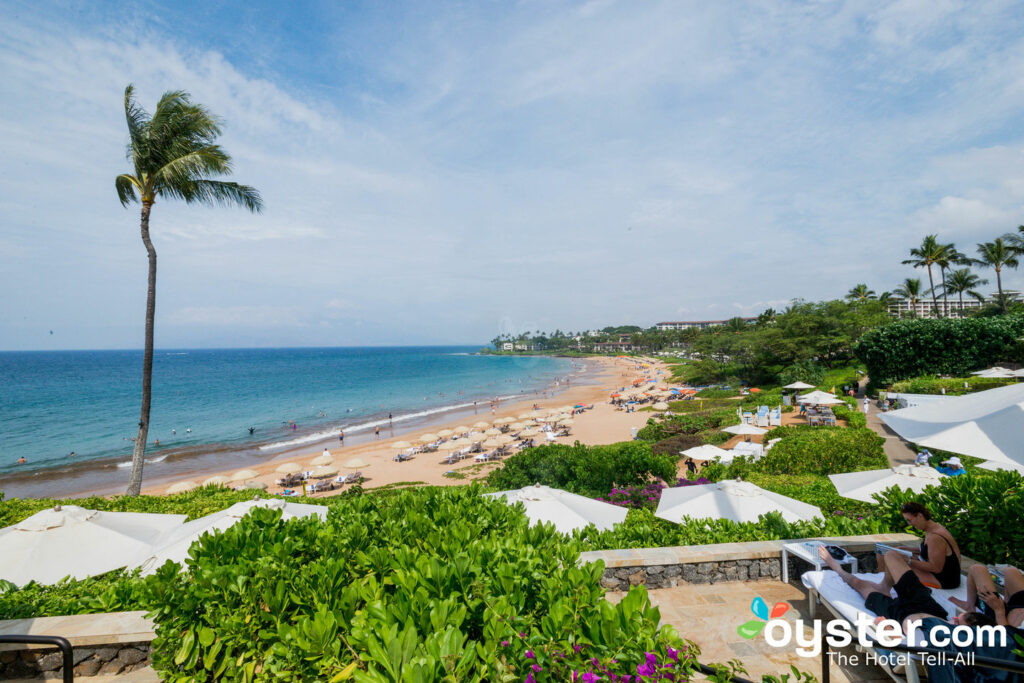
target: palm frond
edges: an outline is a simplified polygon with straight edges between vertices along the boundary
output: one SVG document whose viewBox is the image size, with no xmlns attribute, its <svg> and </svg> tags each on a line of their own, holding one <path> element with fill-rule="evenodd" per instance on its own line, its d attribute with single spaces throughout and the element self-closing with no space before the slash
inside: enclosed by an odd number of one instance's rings
<svg viewBox="0 0 1024 683">
<path fill-rule="evenodd" d="M 138 197 L 136 193 L 137 188 L 141 194 L 142 188 L 141 184 L 133 175 L 122 174 L 115 177 L 115 186 L 119 200 L 124 207 L 130 203 L 139 201 Z"/>
<path fill-rule="evenodd" d="M 215 144 L 194 150 L 172 159 L 155 172 L 154 178 L 161 185 L 176 185 L 193 182 L 209 175 L 225 175 L 230 173 L 232 169 L 230 158 L 224 150 Z"/>
<path fill-rule="evenodd" d="M 165 186 L 162 191 L 163 194 L 179 198 L 189 203 L 213 204 L 225 206 L 232 205 L 239 205 L 253 212 L 258 213 L 262 211 L 263 203 L 261 195 L 255 188 L 232 182 L 200 179 L 173 186 Z"/>
</svg>

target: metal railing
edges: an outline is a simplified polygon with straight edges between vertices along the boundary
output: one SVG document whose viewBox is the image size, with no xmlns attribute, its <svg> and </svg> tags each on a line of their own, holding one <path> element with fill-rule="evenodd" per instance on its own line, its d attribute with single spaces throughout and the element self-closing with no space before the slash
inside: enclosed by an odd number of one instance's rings
<svg viewBox="0 0 1024 683">
<path fill-rule="evenodd" d="M 58 636 L 32 635 L 6 635 L 0 634 L 0 644 L 4 643 L 34 645 L 48 645 L 56 647 L 61 651 L 63 656 L 62 679 L 64 683 L 73 683 L 74 677 L 74 670 L 73 650 L 69 641 L 65 638 Z"/>
</svg>

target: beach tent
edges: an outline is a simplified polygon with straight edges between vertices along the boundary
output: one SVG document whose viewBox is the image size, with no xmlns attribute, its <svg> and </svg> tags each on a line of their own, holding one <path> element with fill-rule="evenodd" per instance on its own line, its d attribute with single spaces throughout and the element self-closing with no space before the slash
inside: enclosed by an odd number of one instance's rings
<svg viewBox="0 0 1024 683">
<path fill-rule="evenodd" d="M 815 405 L 833 405 L 846 403 L 844 401 L 827 392 L 821 391 L 814 391 L 807 394 L 797 397 L 798 402 Z"/>
<path fill-rule="evenodd" d="M 183 564 L 193 543 L 205 533 L 228 529 L 257 507 L 281 511 L 283 520 L 316 515 L 322 520 L 326 519 L 327 506 L 294 503 L 276 498 L 274 499 L 258 499 L 237 503 L 223 510 L 186 523 L 164 534 L 145 550 L 136 554 L 130 565 L 131 568 L 141 567 L 143 575 L 153 574 L 168 560 Z"/>
<path fill-rule="evenodd" d="M 552 523 L 559 532 L 566 533 L 594 524 L 600 530 L 610 529 L 615 525 L 625 520 L 628 509 L 561 490 L 537 484 L 520 489 L 488 494 L 484 497 L 503 499 L 508 504 L 521 503 L 532 525 L 543 523 Z"/>
<path fill-rule="evenodd" d="M 83 579 L 126 566 L 164 534 L 182 525 L 187 515 L 96 511 L 72 505 L 44 509 L 14 525 L 0 529 L 0 578 L 22 586 L 33 580 L 43 584 L 52 584 L 69 575 L 76 579 Z"/>
<path fill-rule="evenodd" d="M 780 512 L 786 521 L 793 522 L 823 516 L 818 508 L 788 497 L 765 490 L 749 482 L 726 480 L 717 483 L 668 488 L 663 491 L 656 513 L 657 517 L 678 523 L 685 517 L 696 519 L 727 519 L 738 522 L 756 522 L 759 516 L 771 512 Z"/>
<path fill-rule="evenodd" d="M 880 419 L 903 438 L 923 446 L 997 462 L 1024 465 L 1024 384 L 1014 384 L 980 392 L 957 396 L 908 408 L 880 413 Z"/>
<path fill-rule="evenodd" d="M 732 459 L 732 454 L 726 450 L 710 444 L 705 444 L 700 446 L 694 447 L 681 452 L 681 455 L 697 460 L 706 461 L 714 460 L 716 457 L 720 457 L 724 461 L 728 461 Z"/>
<path fill-rule="evenodd" d="M 843 497 L 872 503 L 876 502 L 872 496 L 894 486 L 921 494 L 927 486 L 938 486 L 946 476 L 931 467 L 905 464 L 890 468 L 828 475 L 838 493 Z"/>
<path fill-rule="evenodd" d="M 768 430 L 744 423 L 723 428 L 722 431 L 739 435 L 762 435 L 767 434 Z"/>
<path fill-rule="evenodd" d="M 801 381 L 797 381 L 783 387 L 785 389 L 799 390 L 814 389 L 814 385 L 808 384 Z"/>
</svg>

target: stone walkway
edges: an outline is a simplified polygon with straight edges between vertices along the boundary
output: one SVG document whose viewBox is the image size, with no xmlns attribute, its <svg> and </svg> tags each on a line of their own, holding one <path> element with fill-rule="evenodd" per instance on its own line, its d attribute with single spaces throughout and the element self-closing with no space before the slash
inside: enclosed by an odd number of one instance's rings
<svg viewBox="0 0 1024 683">
<path fill-rule="evenodd" d="M 748 669 L 744 677 L 757 681 L 765 674 L 779 675 L 790 672 L 790 665 L 821 679 L 821 658 L 801 658 L 793 648 L 774 648 L 760 635 L 748 641 L 738 634 L 736 627 L 755 618 L 751 611 L 751 602 L 759 595 L 770 607 L 778 602 L 788 603 L 791 608 L 782 618 L 792 621 L 799 619 L 810 625 L 806 595 L 802 588 L 776 580 L 765 581 L 733 582 L 710 585 L 686 585 L 649 591 L 651 602 L 661 610 L 662 622 L 674 626 L 681 636 L 697 644 L 701 650 L 700 662 L 705 663 L 723 663 L 737 658 Z M 846 658 L 841 666 L 835 656 L 830 667 L 831 680 L 837 683 L 850 681 L 867 682 L 892 681 L 880 667 L 864 664 L 864 655 L 850 647 L 839 651 Z M 619 592 L 609 592 L 606 597 L 614 603 L 625 594 Z"/>
</svg>

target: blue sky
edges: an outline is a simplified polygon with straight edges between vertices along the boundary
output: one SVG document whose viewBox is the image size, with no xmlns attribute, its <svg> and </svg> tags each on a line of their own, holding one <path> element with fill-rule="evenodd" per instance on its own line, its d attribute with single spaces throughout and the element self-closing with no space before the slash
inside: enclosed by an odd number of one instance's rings
<svg viewBox="0 0 1024 683">
<path fill-rule="evenodd" d="M 1024 222 L 1024 11 L 1009 1 L 899 0 L 895 2 L 553 2 L 95 3 L 0 2 L 0 288 L 0 349 L 131 348 L 141 346 L 146 270 L 136 208 L 120 208 L 112 178 L 126 169 L 122 92 L 130 81 L 149 108 L 164 90 L 183 88 L 226 120 L 222 143 L 235 156 L 236 180 L 257 186 L 266 198 L 265 214 L 157 203 L 151 222 L 159 259 L 156 340 L 160 347 L 479 343 L 500 332 L 752 315 L 792 300 L 839 297 L 859 281 L 884 291 L 915 273 L 899 261 L 929 231 L 966 250 Z M 1022 273 L 1011 273 L 1005 285 L 1024 288 Z"/>
</svg>

